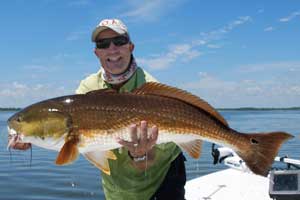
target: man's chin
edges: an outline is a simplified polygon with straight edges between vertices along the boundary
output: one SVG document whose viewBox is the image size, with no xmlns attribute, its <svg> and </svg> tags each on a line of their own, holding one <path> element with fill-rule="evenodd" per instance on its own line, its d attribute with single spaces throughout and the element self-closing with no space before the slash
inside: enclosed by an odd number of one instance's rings
<svg viewBox="0 0 300 200">
<path fill-rule="evenodd" d="M 127 66 L 122 65 L 118 64 L 120 65 L 113 64 L 115 65 L 106 66 L 104 69 L 105 71 L 111 74 L 115 75 L 122 74 L 127 68 Z"/>
</svg>

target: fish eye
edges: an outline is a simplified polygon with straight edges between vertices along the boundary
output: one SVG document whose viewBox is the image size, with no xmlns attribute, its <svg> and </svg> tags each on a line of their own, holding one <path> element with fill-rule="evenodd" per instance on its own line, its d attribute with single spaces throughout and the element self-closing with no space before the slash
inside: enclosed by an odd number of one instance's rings
<svg viewBox="0 0 300 200">
<path fill-rule="evenodd" d="M 22 121 L 22 117 L 20 116 L 18 116 L 16 120 L 17 122 L 21 122 Z"/>
</svg>

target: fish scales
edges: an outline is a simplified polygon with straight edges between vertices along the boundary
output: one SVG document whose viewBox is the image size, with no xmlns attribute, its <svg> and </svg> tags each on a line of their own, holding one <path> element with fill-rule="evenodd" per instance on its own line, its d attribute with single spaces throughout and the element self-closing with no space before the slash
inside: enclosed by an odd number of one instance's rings
<svg viewBox="0 0 300 200">
<path fill-rule="evenodd" d="M 80 96 L 73 98 L 75 104 L 69 106 L 80 106 L 86 109 L 74 109 L 80 112 L 70 112 L 73 120 L 73 125 L 82 129 L 90 130 L 94 129 L 101 130 L 107 130 L 110 126 L 110 129 L 117 131 L 123 128 L 127 128 L 131 123 L 137 123 L 142 120 L 147 120 L 150 126 L 156 124 L 160 129 L 179 134 L 189 133 L 193 133 L 197 134 L 201 133 L 206 134 L 204 137 L 214 134 L 217 140 L 222 138 L 222 134 L 218 138 L 216 134 L 220 133 L 219 129 L 227 129 L 221 124 L 208 115 L 200 110 L 192 106 L 180 101 L 156 96 L 137 96 L 130 94 L 104 94 L 102 95 L 92 96 L 89 98 L 83 98 Z M 99 108 L 99 112 L 95 112 L 97 106 Z M 209 127 L 209 132 L 208 130 L 204 127 Z M 100 108 L 99 105 L 103 105 Z"/>
</svg>

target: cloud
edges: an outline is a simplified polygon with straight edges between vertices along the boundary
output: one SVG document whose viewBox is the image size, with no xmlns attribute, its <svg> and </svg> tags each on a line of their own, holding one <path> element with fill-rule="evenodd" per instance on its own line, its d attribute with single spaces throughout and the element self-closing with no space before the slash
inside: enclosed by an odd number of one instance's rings
<svg viewBox="0 0 300 200">
<path fill-rule="evenodd" d="M 264 13 L 264 9 L 260 9 L 256 12 L 259 14 Z"/>
<path fill-rule="evenodd" d="M 251 18 L 250 16 L 242 16 L 240 17 L 236 20 L 235 20 L 224 27 L 220 30 L 219 31 L 220 33 L 224 33 L 222 32 L 226 33 L 232 30 L 238 26 L 242 25 L 253 20 Z"/>
<path fill-rule="evenodd" d="M 221 45 L 213 44 L 208 44 L 207 47 L 213 49 L 218 49 L 222 47 Z"/>
<path fill-rule="evenodd" d="M 300 71 L 300 62 L 298 61 L 283 61 L 279 62 L 263 63 L 255 64 L 251 64 L 240 66 L 238 70 L 243 73 L 259 73 L 277 71 Z"/>
<path fill-rule="evenodd" d="M 143 65 L 148 67 L 153 70 L 161 70 L 166 69 L 176 62 L 186 62 L 191 60 L 204 54 L 202 50 L 201 52 L 198 48 L 202 47 L 206 47 L 212 49 L 216 49 L 221 48 L 221 46 L 212 42 L 219 40 L 226 34 L 228 34 L 237 27 L 249 22 L 252 21 L 251 16 L 242 16 L 224 26 L 219 29 L 208 32 L 207 33 L 203 32 L 200 35 L 201 38 L 193 40 L 188 43 L 184 44 L 174 44 L 169 46 L 168 51 L 159 55 L 153 57 L 147 58 L 137 58 L 137 61 Z"/>
<path fill-rule="evenodd" d="M 184 0 L 150 0 L 146 1 L 134 0 L 130 0 L 132 1 L 127 1 L 129 5 L 129 10 L 121 14 L 121 17 L 127 17 L 131 19 L 132 20 L 154 21 L 165 15 L 173 10 L 186 1 Z"/>
<path fill-rule="evenodd" d="M 233 80 L 234 81 L 223 80 L 216 76 L 208 74 L 204 72 L 199 72 L 199 80 L 187 83 L 181 86 L 183 88 L 194 93 L 210 103 L 211 104 L 216 107 L 276 107 L 299 106 L 300 90 L 300 81 L 296 82 L 287 82 L 278 80 L 278 78 L 259 80 L 249 79 L 245 79 L 241 81 Z"/>
<path fill-rule="evenodd" d="M 279 19 L 280 22 L 288 22 L 295 18 L 295 17 L 300 16 L 300 11 L 296 11 L 296 12 L 291 13 L 289 16 L 285 17 Z"/>
<path fill-rule="evenodd" d="M 70 2 L 67 4 L 70 6 L 86 6 L 91 4 L 90 0 L 74 0 Z"/>
<path fill-rule="evenodd" d="M 55 85 L 47 84 L 41 84 L 31 85 L 23 83 L 17 82 L 12 82 L 14 83 L 10 83 L 2 84 L 0 86 L 0 97 L 1 95 L 0 103 L 0 107 L 24 107 L 36 102 L 46 99 L 73 93 L 72 91 L 64 87 L 56 87 Z"/>
<path fill-rule="evenodd" d="M 275 30 L 275 28 L 271 26 L 267 27 L 264 29 L 264 32 L 270 32 Z"/>
<path fill-rule="evenodd" d="M 37 65 L 33 64 L 31 65 L 27 65 L 23 66 L 23 69 L 33 71 L 31 70 L 36 71 L 44 71 L 42 72 L 50 71 L 49 67 L 42 65 Z"/>
<path fill-rule="evenodd" d="M 300 61 L 279 61 L 281 62 L 259 63 L 239 66 L 229 72 L 231 77 L 239 77 L 233 80 L 221 78 L 217 75 L 209 74 L 206 72 L 199 72 L 199 79 L 191 82 L 187 82 L 183 85 L 181 87 L 191 91 L 206 100 L 213 105 L 217 107 L 284 107 L 299 106 L 300 92 Z"/>
<path fill-rule="evenodd" d="M 76 31 L 69 33 L 69 34 L 66 38 L 67 41 L 75 41 L 85 38 L 87 38 L 89 34 L 89 31 Z"/>
<path fill-rule="evenodd" d="M 160 70 L 169 68 L 173 63 L 178 61 L 183 62 L 187 62 L 191 60 L 196 57 L 200 56 L 202 54 L 200 51 L 194 50 L 192 49 L 192 45 L 186 44 L 179 44 L 175 45 L 171 45 L 168 52 L 162 55 L 151 58 L 146 59 L 144 58 L 138 58 L 137 61 L 142 65 L 147 66 L 152 69 L 155 70 Z"/>
</svg>

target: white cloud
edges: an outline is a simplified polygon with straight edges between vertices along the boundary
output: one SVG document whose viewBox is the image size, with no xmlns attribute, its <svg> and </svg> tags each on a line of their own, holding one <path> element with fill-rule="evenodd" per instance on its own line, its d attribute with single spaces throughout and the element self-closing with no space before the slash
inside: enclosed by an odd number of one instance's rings
<svg viewBox="0 0 300 200">
<path fill-rule="evenodd" d="M 33 71 L 44 71 L 42 72 L 50 71 L 50 68 L 48 66 L 40 65 L 33 64 L 31 65 L 27 65 L 23 66 L 23 69 Z"/>
<path fill-rule="evenodd" d="M 165 16 L 166 14 L 174 9 L 186 1 L 184 0 L 150 0 L 146 1 L 134 0 L 129 0 L 131 1 L 127 1 L 130 7 L 129 10 L 121 14 L 121 17 L 127 17 L 133 20 L 153 21 L 158 19 L 162 16 Z"/>
<path fill-rule="evenodd" d="M 192 92 L 206 100 L 214 106 L 219 107 L 286 107 L 299 106 L 300 98 L 300 61 L 281 61 L 283 62 L 263 63 L 244 65 L 230 71 L 229 74 L 233 77 L 238 77 L 238 79 L 230 80 L 226 80 L 217 75 L 209 74 L 206 72 L 199 72 L 199 79 L 196 81 L 188 82 L 181 86 L 182 87 Z"/>
<path fill-rule="evenodd" d="M 278 107 L 299 106 L 300 92 L 299 82 L 297 83 L 287 83 L 276 79 L 264 80 L 259 81 L 257 80 L 229 81 L 223 80 L 215 76 L 209 75 L 205 73 L 200 73 L 198 81 L 190 82 L 183 85 L 182 84 L 182 88 L 192 92 L 208 102 L 212 105 L 216 107 Z"/>
<path fill-rule="evenodd" d="M 207 33 L 200 33 L 201 38 L 193 40 L 188 43 L 184 44 L 178 44 L 170 45 L 168 51 L 159 55 L 153 57 L 147 58 L 137 58 L 138 62 L 143 65 L 148 67 L 154 70 L 160 70 L 169 68 L 173 63 L 178 62 L 186 62 L 191 60 L 204 54 L 197 48 L 206 46 L 207 48 L 211 48 L 216 49 L 221 48 L 221 45 L 210 43 L 213 41 L 219 40 L 223 35 L 228 34 L 234 29 L 248 22 L 252 21 L 250 16 L 242 16 L 219 29 L 211 31 Z"/>
<path fill-rule="evenodd" d="M 279 19 L 280 22 L 288 22 L 295 18 L 295 17 L 300 16 L 300 11 L 296 11 L 296 12 L 291 13 L 289 16 L 285 17 Z"/>
<path fill-rule="evenodd" d="M 221 45 L 213 44 L 208 44 L 207 47 L 213 49 L 217 49 L 221 48 Z"/>
<path fill-rule="evenodd" d="M 8 84 L 1 84 L 0 87 L 0 107 L 24 107 L 36 102 L 46 99 L 73 93 L 74 92 L 63 87 L 56 87 L 55 85 L 45 84 L 41 84 L 31 85 L 18 82 L 13 82 L 12 84 L 6 83 Z"/>
<path fill-rule="evenodd" d="M 70 6 L 86 6 L 91 4 L 90 0 L 73 0 L 67 4 Z"/>
<path fill-rule="evenodd" d="M 261 14 L 259 13 L 264 13 L 264 9 L 260 9 L 256 12 L 258 13 Z"/>
<path fill-rule="evenodd" d="M 217 31 L 216 34 L 224 34 L 229 32 L 238 26 L 242 25 L 253 20 L 252 19 L 250 16 L 242 16 L 238 18 L 238 19 L 231 22 L 227 25 Z"/>
<path fill-rule="evenodd" d="M 69 33 L 69 34 L 66 38 L 67 41 L 74 41 L 79 40 L 85 38 L 89 37 L 88 36 L 89 33 L 90 35 L 89 31 L 76 31 Z"/>
<path fill-rule="evenodd" d="M 264 32 L 270 32 L 275 30 L 275 28 L 271 26 L 267 27 L 264 29 Z"/>
<path fill-rule="evenodd" d="M 195 50 L 193 50 L 191 45 L 187 44 L 178 44 L 176 45 L 171 45 L 168 52 L 162 55 L 157 56 L 152 58 L 144 59 L 146 58 L 138 58 L 137 61 L 142 65 L 148 66 L 150 68 L 154 70 L 160 70 L 168 68 L 175 62 L 178 61 L 182 62 L 187 62 L 196 57 L 200 56 L 202 52 Z"/>
<path fill-rule="evenodd" d="M 297 71 L 300 70 L 300 62 L 298 61 L 282 61 L 280 62 L 261 63 L 255 64 L 251 64 L 240 66 L 238 71 L 245 73 L 260 73 L 264 72 L 269 71 L 269 72 L 277 70 L 293 71 Z"/>
</svg>

